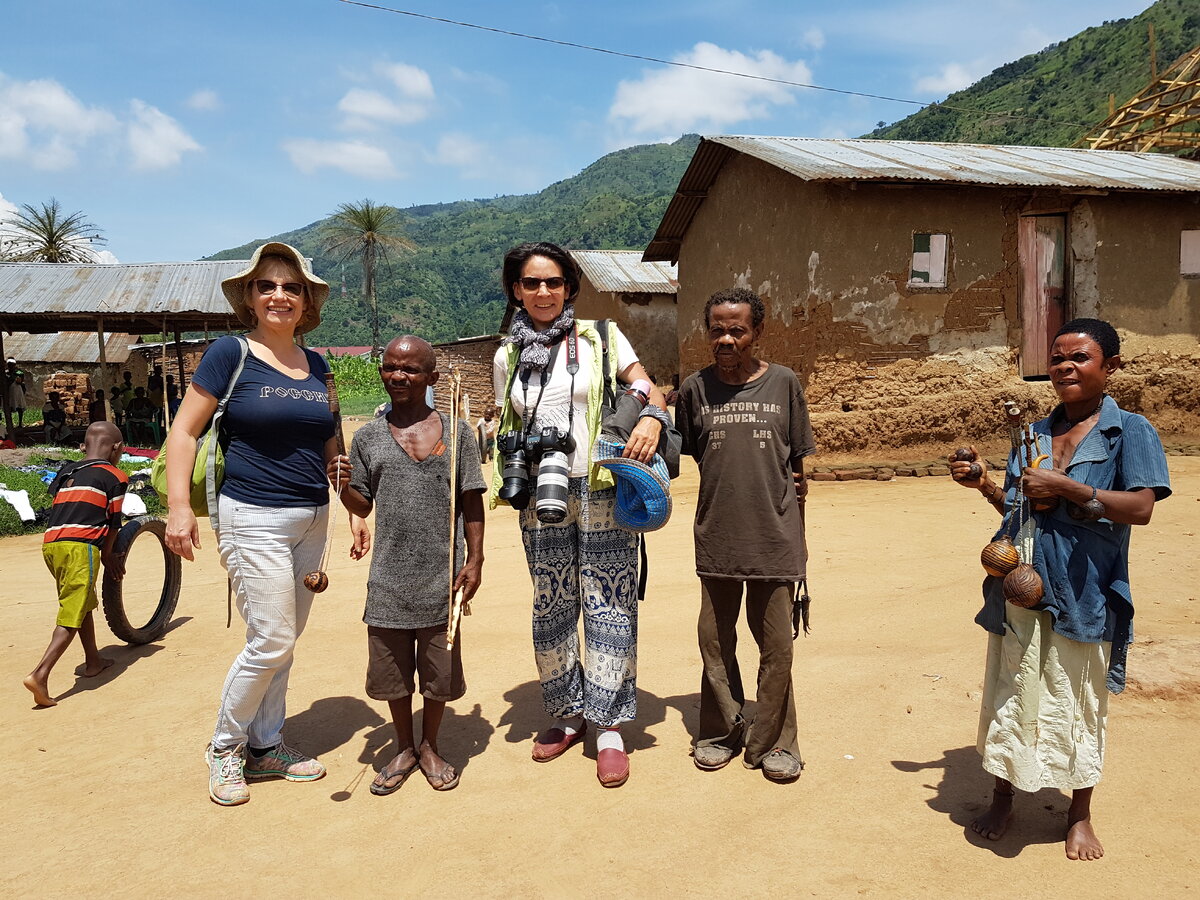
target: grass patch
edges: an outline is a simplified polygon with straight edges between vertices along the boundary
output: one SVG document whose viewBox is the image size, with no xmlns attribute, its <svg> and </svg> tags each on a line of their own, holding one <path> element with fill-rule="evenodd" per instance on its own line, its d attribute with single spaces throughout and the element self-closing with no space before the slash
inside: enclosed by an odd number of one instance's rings
<svg viewBox="0 0 1200 900">
<path fill-rule="evenodd" d="M 0 483 L 7 485 L 7 489 L 16 491 L 27 490 L 33 510 L 38 511 L 49 507 L 52 503 L 48 488 L 37 473 L 20 471 L 10 467 L 0 466 Z M 25 534 L 42 533 L 45 529 L 44 523 L 36 522 L 26 523 L 21 521 L 15 509 L 6 502 L 0 500 L 0 537 Z M 28 460 L 29 465 L 44 465 L 57 469 L 64 460 L 78 460 L 83 458 L 83 453 L 76 450 L 53 451 L 47 455 L 32 455 Z M 148 515 L 165 515 L 165 509 L 155 494 L 148 491 L 149 495 L 139 493 L 146 505 Z M 120 463 L 119 467 L 128 474 L 145 469 L 147 465 L 139 463 Z"/>
</svg>

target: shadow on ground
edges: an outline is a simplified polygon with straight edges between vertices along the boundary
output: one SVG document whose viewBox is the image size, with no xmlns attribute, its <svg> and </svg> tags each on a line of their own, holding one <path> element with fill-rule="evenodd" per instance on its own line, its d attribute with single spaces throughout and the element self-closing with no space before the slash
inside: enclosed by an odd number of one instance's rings
<svg viewBox="0 0 1200 900">
<path fill-rule="evenodd" d="M 96 690 L 112 682 L 137 662 L 149 658 L 164 649 L 164 645 L 155 642 L 136 645 L 122 643 L 109 645 L 99 648 L 100 655 L 113 660 L 113 664 L 98 675 L 90 678 L 82 676 L 82 663 L 74 668 L 76 679 L 73 686 L 63 693 L 54 698 L 59 701 L 78 694 Z M 192 620 L 189 615 L 173 619 L 165 629 L 164 636 Z M 73 640 L 68 652 L 77 645 Z"/>
<path fill-rule="evenodd" d="M 1066 833 L 1066 814 L 1070 800 L 1060 791 L 1048 788 L 1031 795 L 1018 791 L 1015 800 L 1013 817 L 1008 831 L 999 841 L 990 841 L 971 830 L 971 823 L 990 806 L 994 778 L 981 769 L 979 754 L 973 746 L 943 751 L 942 758 L 926 762 L 893 760 L 892 765 L 901 772 L 918 773 L 928 770 L 942 770 L 938 784 L 924 784 L 935 793 L 926 802 L 933 810 L 943 813 L 954 823 L 962 827 L 968 842 L 1004 858 L 1016 858 L 1026 846 L 1064 842 Z"/>
</svg>

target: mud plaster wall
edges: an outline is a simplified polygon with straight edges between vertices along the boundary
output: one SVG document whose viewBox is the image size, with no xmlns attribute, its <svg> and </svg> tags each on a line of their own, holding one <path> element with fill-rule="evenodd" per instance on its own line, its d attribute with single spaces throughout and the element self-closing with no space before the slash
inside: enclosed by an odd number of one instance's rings
<svg viewBox="0 0 1200 900">
<path fill-rule="evenodd" d="M 656 378 L 660 385 L 669 384 L 679 371 L 679 349 L 677 340 L 676 299 L 673 294 L 600 292 L 585 277 L 574 305 L 578 317 L 590 319 L 612 319 L 632 344 L 648 373 Z"/>
<path fill-rule="evenodd" d="M 831 450 L 864 450 L 993 437 L 1001 431 L 1000 400 L 1012 396 L 1039 413 L 1053 406 L 1053 393 L 1046 383 L 1024 383 L 1016 373 L 1016 349 L 1020 344 L 1016 240 L 1018 215 L 1026 211 L 1065 211 L 1081 204 L 1078 196 L 966 186 L 899 186 L 808 183 L 748 156 L 736 155 L 724 167 L 692 223 L 681 248 L 678 314 L 681 372 L 688 373 L 712 361 L 703 336 L 703 304 L 713 291 L 733 285 L 749 286 L 765 298 L 768 318 L 759 350 L 764 358 L 793 367 L 805 384 L 819 445 Z M 1109 207 L 1109 197 L 1087 197 L 1085 211 L 1097 236 L 1072 233 L 1080 259 L 1069 264 L 1091 309 L 1078 313 L 1117 318 L 1127 311 L 1114 300 L 1129 294 L 1129 281 L 1153 267 L 1157 280 L 1137 294 L 1141 328 L 1149 310 L 1175 303 L 1194 307 L 1194 285 L 1178 278 L 1178 227 L 1155 240 L 1153 259 L 1127 269 L 1128 245 L 1134 236 L 1161 235 L 1162 208 L 1169 205 L 1180 222 L 1198 207 L 1188 198 L 1152 198 Z M 907 286 L 913 232 L 949 233 L 948 289 L 912 289 Z M 1198 360 L 1195 326 L 1179 335 L 1183 381 L 1194 386 Z M 1154 404 L 1146 413 L 1168 427 L 1200 431 L 1196 418 Z M 1151 391 L 1113 388 L 1119 399 L 1133 403 L 1154 401 Z M 1151 350 L 1138 330 L 1130 334 L 1130 349 L 1145 355 Z M 1131 386 L 1130 372 L 1117 377 Z M 1170 301 L 1181 290 L 1185 299 Z"/>
</svg>

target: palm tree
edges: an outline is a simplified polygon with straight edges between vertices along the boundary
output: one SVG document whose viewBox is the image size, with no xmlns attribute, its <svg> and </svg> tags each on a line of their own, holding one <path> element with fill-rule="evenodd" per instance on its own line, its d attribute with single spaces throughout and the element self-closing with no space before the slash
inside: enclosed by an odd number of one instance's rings
<svg viewBox="0 0 1200 900">
<path fill-rule="evenodd" d="M 85 219 L 82 211 L 66 215 L 57 200 L 53 198 L 39 208 L 24 203 L 7 221 L 0 222 L 0 230 L 8 259 L 23 262 L 70 263 L 93 263 L 99 258 L 91 246 L 106 242 L 99 229 Z"/>
<path fill-rule="evenodd" d="M 343 259 L 352 255 L 359 255 L 363 271 L 363 294 L 371 314 L 372 352 L 380 351 L 379 315 L 375 288 L 375 268 L 378 260 L 387 258 L 391 251 L 413 251 L 417 247 L 403 232 L 404 223 L 403 214 L 394 207 L 365 199 L 357 203 L 342 203 L 330 216 L 323 229 L 323 238 L 326 249 L 333 253 L 340 253 Z"/>
</svg>

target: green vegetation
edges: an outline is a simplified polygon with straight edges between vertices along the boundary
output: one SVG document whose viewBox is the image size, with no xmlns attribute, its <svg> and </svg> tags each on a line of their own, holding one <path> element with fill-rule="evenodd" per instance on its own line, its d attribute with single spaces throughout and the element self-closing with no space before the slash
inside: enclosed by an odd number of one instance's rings
<svg viewBox="0 0 1200 900">
<path fill-rule="evenodd" d="M 9 234 L 4 257 L 0 257 L 6 261 L 56 263 L 89 263 L 96 261 L 96 254 L 90 247 L 107 242 L 99 229 L 86 220 L 82 212 L 66 213 L 56 199 L 52 198 L 38 207 L 24 203 L 5 223 Z"/>
<path fill-rule="evenodd" d="M 388 397 L 382 385 L 377 364 L 371 360 L 363 357 L 327 355 L 327 359 L 337 384 L 340 407 L 342 415 L 367 415 L 372 413 L 379 404 L 387 401 Z"/>
<path fill-rule="evenodd" d="M 414 332 L 434 342 L 496 332 L 506 304 L 498 279 L 503 252 L 521 241 L 546 239 L 579 249 L 642 249 L 649 242 L 700 138 L 690 134 L 670 144 L 636 146 L 604 156 L 576 176 L 557 182 L 538 193 L 405 208 L 406 235 L 417 247 L 416 252 L 379 263 L 376 282 L 382 343 L 399 333 Z M 306 336 L 307 344 L 321 346 L 367 345 L 371 344 L 370 309 L 362 300 L 360 267 L 325 248 L 325 219 L 272 238 L 292 244 L 313 259 L 316 273 L 330 282 L 333 292 L 322 313 L 322 325 Z M 211 259 L 246 259 L 265 238 L 212 255 Z"/>
<path fill-rule="evenodd" d="M 7 485 L 7 489 L 15 491 L 28 490 L 31 505 L 35 511 L 47 508 L 52 504 L 47 485 L 41 481 L 38 474 L 20 471 L 11 467 L 0 466 L 0 483 Z M 26 523 L 22 522 L 13 507 L 6 502 L 0 501 L 0 537 L 24 534 L 43 533 L 46 525 L 40 522 Z M 57 468 L 63 459 L 76 460 L 83 458 L 83 454 L 76 450 L 58 450 L 50 457 L 36 455 L 29 457 L 28 464 Z M 139 494 L 145 502 L 148 515 L 164 515 L 165 511 L 158 499 L 151 491 L 147 495 Z M 119 467 L 128 474 L 145 469 L 146 465 L 138 463 L 121 463 Z"/>
<path fill-rule="evenodd" d="M 1110 93 L 1119 106 L 1145 87 L 1150 80 L 1149 24 L 1154 24 L 1158 72 L 1162 72 L 1181 55 L 1200 44 L 1200 3 L 1195 0 L 1160 0 L 1137 17 L 1107 22 L 1001 67 L 968 88 L 895 123 L 878 128 L 866 137 L 885 139 L 1046 146 L 1068 146 L 1108 116 Z M 981 110 L 984 114 L 946 109 L 946 105 Z M 1027 118 L 1009 118 L 1003 113 L 1017 113 Z"/>
</svg>

